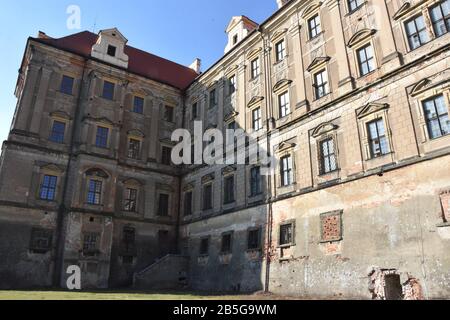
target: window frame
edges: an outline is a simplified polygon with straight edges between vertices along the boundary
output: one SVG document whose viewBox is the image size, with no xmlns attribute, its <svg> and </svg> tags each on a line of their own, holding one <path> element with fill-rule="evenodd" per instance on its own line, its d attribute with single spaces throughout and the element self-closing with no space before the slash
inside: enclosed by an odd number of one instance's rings
<svg viewBox="0 0 450 320">
<path fill-rule="evenodd" d="M 313 82 L 314 96 L 315 100 L 318 100 L 330 94 L 330 86 L 329 81 L 328 72 L 326 67 L 325 67 L 318 70 L 313 73 Z M 319 96 L 319 88 L 323 88 L 324 93 L 323 94 Z M 320 85 L 317 84 L 318 80 L 318 75 L 320 75 L 321 83 Z M 325 74 L 325 77 L 322 75 Z M 325 80 L 324 82 L 324 78 L 326 78 Z"/>
<path fill-rule="evenodd" d="M 115 89 L 116 83 L 112 81 L 108 80 L 103 80 L 102 97 L 102 98 L 113 102 L 115 94 Z M 110 88 L 107 87 L 110 85 Z"/>
<path fill-rule="evenodd" d="M 423 12 L 421 12 L 409 18 L 404 21 L 403 26 L 405 32 L 406 40 L 408 45 L 409 51 L 412 51 L 417 49 L 423 46 L 431 41 L 430 35 L 427 26 Z M 416 34 L 419 40 L 419 44 L 418 46 L 413 48 L 412 45 L 411 38 Z M 423 19 L 424 29 L 418 30 L 416 20 L 421 17 Z M 408 29 L 407 25 L 413 21 L 414 23 L 415 33 L 411 34 L 408 33 Z M 425 31 L 427 37 L 426 41 L 422 43 L 422 41 L 420 37 L 420 32 Z"/>
<path fill-rule="evenodd" d="M 322 24 L 320 14 L 321 13 L 317 12 L 308 17 L 307 19 L 308 33 L 308 39 L 311 40 L 316 38 L 323 32 L 322 28 Z M 314 21 L 314 26 L 311 25 L 311 22 Z M 318 21 L 320 23 L 317 23 L 317 19 Z M 315 32 L 314 36 L 313 33 L 313 32 Z"/>
<path fill-rule="evenodd" d="M 209 237 L 204 237 L 200 238 L 199 255 L 200 256 L 207 256 L 209 255 L 210 247 L 210 237 L 208 236 Z"/>
<path fill-rule="evenodd" d="M 97 125 L 96 127 L 95 146 L 98 148 L 107 149 L 109 145 L 109 140 L 110 132 L 111 128 L 107 126 L 101 125 Z M 106 137 L 105 135 L 106 132 Z"/>
<path fill-rule="evenodd" d="M 66 121 L 59 119 L 52 119 L 51 126 L 50 134 L 48 140 L 51 142 L 60 144 L 64 144 L 65 142 L 65 136 L 67 125 L 67 121 Z M 58 123 L 64 125 L 64 129 L 62 133 L 60 132 L 55 132 L 55 124 Z M 56 140 L 55 137 L 59 137 Z M 61 136 L 62 134 L 62 138 Z"/>
<path fill-rule="evenodd" d="M 289 153 L 280 157 L 280 186 L 283 187 L 287 187 L 293 185 L 295 181 L 294 174 L 293 154 Z M 283 160 L 287 160 L 287 159 L 291 160 L 287 162 L 288 166 L 286 170 L 285 165 L 285 161 Z M 288 181 L 286 181 L 286 176 L 288 179 Z"/>
<path fill-rule="evenodd" d="M 449 113 L 449 107 L 447 103 L 446 98 L 444 93 L 439 93 L 420 101 L 420 103 L 425 123 L 428 140 L 434 140 L 450 135 L 450 129 L 448 133 L 444 134 L 440 118 L 446 115 L 449 120 L 450 111 Z M 431 101 L 433 102 L 433 106 L 437 116 L 431 119 L 429 119 L 425 110 L 425 104 Z M 438 136 L 432 137 L 429 122 L 437 120 L 439 125 L 440 135 Z M 443 114 L 438 114 L 436 104 L 436 99 L 442 98 L 444 104 L 446 108 L 447 113 Z M 450 125 L 447 126 L 450 128 Z"/>
<path fill-rule="evenodd" d="M 221 237 L 221 241 L 220 254 L 232 254 L 233 250 L 233 237 L 234 233 L 231 231 L 229 232 L 222 233 Z M 223 241 L 225 240 L 223 239 L 228 238 L 228 248 L 226 248 L 223 246 L 227 243 Z"/>
<path fill-rule="evenodd" d="M 261 250 L 261 242 L 262 228 L 260 227 L 256 227 L 254 228 L 249 228 L 247 231 L 247 251 L 256 251 Z M 250 246 L 251 238 L 251 234 L 253 233 L 256 232 L 256 246 L 252 247 Z"/>
<path fill-rule="evenodd" d="M 355 50 L 354 49 L 356 55 L 356 59 L 358 67 L 358 71 L 359 77 L 364 77 L 372 73 L 377 70 L 377 63 L 376 58 L 375 49 L 371 41 L 358 46 Z M 369 48 L 370 46 L 372 53 L 372 57 L 368 59 L 367 58 L 367 48 Z M 361 60 L 360 53 L 363 49 L 366 59 L 367 60 L 363 61 Z M 363 74 L 363 70 L 362 66 L 366 63 L 368 72 L 364 73 Z M 373 61 L 373 69 L 369 70 L 370 63 L 368 62 Z"/>
<path fill-rule="evenodd" d="M 366 0 L 347 0 L 346 3 L 347 3 L 348 13 L 351 14 L 359 10 L 366 2 Z M 351 3 L 354 2 L 356 3 L 356 6 L 352 8 Z M 358 4 L 359 1 L 361 1 L 362 2 Z"/>
<path fill-rule="evenodd" d="M 277 97 L 279 109 L 279 117 L 280 119 L 288 116 L 292 113 L 291 106 L 290 98 L 290 94 L 289 89 L 278 94 Z M 283 101 L 283 97 L 284 99 L 284 104 Z"/>
<path fill-rule="evenodd" d="M 260 61 L 260 57 L 255 57 L 257 58 L 252 59 L 250 63 L 250 79 L 253 80 L 257 79 L 260 76 L 261 72 Z"/>
<path fill-rule="evenodd" d="M 102 205 L 103 195 L 103 180 L 93 177 L 89 177 L 87 180 L 88 185 L 87 186 L 87 194 L 86 201 L 88 205 L 93 205 L 97 206 Z"/>
<path fill-rule="evenodd" d="M 170 196 L 168 193 L 160 192 L 158 194 L 157 212 L 157 216 L 160 217 L 169 217 L 170 215 Z M 164 200 L 163 202 L 161 201 Z"/>
<path fill-rule="evenodd" d="M 367 136 L 369 147 L 370 155 L 370 159 L 380 158 L 390 153 L 389 134 L 388 136 L 386 125 L 382 116 L 376 118 L 366 122 L 365 124 L 367 128 Z M 370 127 L 371 124 L 375 124 L 377 135 L 376 137 L 372 137 Z M 381 147 L 381 138 L 385 139 L 385 142 L 388 149 L 383 151 Z M 378 140 L 378 143 L 380 151 L 379 153 L 375 153 L 374 146 L 374 141 Z M 378 125 L 380 123 L 383 125 L 384 135 L 379 134 L 380 129 Z"/>
<path fill-rule="evenodd" d="M 250 197 L 254 197 L 259 195 L 262 194 L 262 184 L 261 167 L 259 166 L 255 166 L 251 168 L 250 169 L 250 174 L 249 172 L 250 178 Z M 256 176 L 257 178 L 254 177 L 253 172 L 254 172 L 258 170 L 258 174 Z"/>
<path fill-rule="evenodd" d="M 52 202 L 55 201 L 57 196 L 58 180 L 59 176 L 55 175 L 44 173 L 42 177 L 42 178 L 39 190 L 39 200 Z M 46 178 L 48 178 L 48 182 L 46 185 Z M 45 191 L 45 197 L 43 197 L 44 189 Z M 53 195 L 50 199 L 49 195 Z"/>
<path fill-rule="evenodd" d="M 144 114 L 145 102 L 145 98 L 141 96 L 136 95 L 134 96 L 133 97 L 133 105 L 132 112 L 134 113 L 143 115 Z M 141 104 L 137 104 L 136 102 L 141 100 Z"/>
<path fill-rule="evenodd" d="M 275 44 L 275 62 L 277 63 L 282 61 L 286 58 L 287 54 L 286 41 L 284 38 L 280 40 Z"/>
<path fill-rule="evenodd" d="M 339 170 L 339 168 L 337 158 L 337 151 L 335 138 L 332 136 L 328 136 L 323 138 L 318 142 L 319 156 L 319 173 L 320 175 L 324 175 L 332 173 Z M 327 157 L 329 161 L 330 164 L 332 159 L 334 159 L 334 169 L 331 168 L 331 164 L 329 170 L 328 171 L 325 167 L 325 161 Z M 324 156 L 323 144 L 327 142 L 327 146 L 328 154 Z M 330 153 L 329 146 L 329 142 L 332 141 L 333 145 L 333 151 L 334 152 Z"/>
<path fill-rule="evenodd" d="M 138 198 L 139 190 L 136 188 L 129 186 L 125 186 L 124 191 L 124 196 L 123 211 L 133 213 L 137 213 L 138 211 Z"/>
<path fill-rule="evenodd" d="M 279 224 L 278 231 L 278 240 L 277 240 L 279 248 L 283 248 L 290 247 L 295 245 L 295 220 L 290 220 Z M 291 234 L 291 238 L 289 242 L 282 243 L 282 239 L 283 231 L 283 227 L 287 227 L 285 226 L 290 226 L 291 229 L 290 234 Z"/>
<path fill-rule="evenodd" d="M 185 191 L 183 198 L 183 214 L 185 217 L 192 216 L 193 214 L 193 197 L 194 195 L 193 190 L 187 190 L 189 191 Z M 189 199 L 189 201 L 186 200 Z M 189 198 L 188 196 L 189 194 Z"/>
<path fill-rule="evenodd" d="M 207 183 L 202 186 L 202 211 L 205 211 L 212 210 L 214 206 L 214 198 L 213 183 Z M 206 191 L 209 190 L 209 196 L 207 199 L 206 194 L 207 196 Z"/>
<path fill-rule="evenodd" d="M 448 0 L 442 0 L 444 1 L 440 1 L 433 5 L 429 7 L 428 12 L 429 17 L 432 27 L 433 35 L 437 38 L 441 37 L 450 32 L 450 21 L 449 22 L 447 26 L 447 19 L 449 19 L 450 20 L 450 13 L 446 16 L 444 16 L 444 12 L 443 11 L 442 6 L 444 2 L 449 1 L 449 8 L 450 6 L 450 1 Z M 447 31 L 439 35 L 437 35 L 436 29 L 435 25 L 436 26 L 437 22 L 433 21 L 432 10 L 437 9 L 435 8 L 439 8 L 440 14 L 442 15 L 442 19 L 437 21 L 443 21 L 443 23 Z"/>
<path fill-rule="evenodd" d="M 224 205 L 228 205 L 233 203 L 236 201 L 235 192 L 235 177 L 234 173 L 229 175 L 223 177 L 224 184 L 223 186 L 224 194 L 223 203 Z M 230 183 L 232 185 L 227 185 Z"/>
<path fill-rule="evenodd" d="M 73 96 L 73 90 L 75 82 L 75 77 L 69 75 L 63 74 L 61 80 L 59 91 L 61 93 Z M 69 88 L 65 82 L 65 80 L 70 80 L 70 90 L 67 88 Z"/>
<path fill-rule="evenodd" d="M 257 106 L 259 107 L 256 107 L 251 110 L 252 118 L 252 129 L 255 131 L 259 131 L 263 129 L 262 114 L 262 110 L 261 106 Z M 255 117 L 255 112 L 256 114 L 257 117 Z"/>
<path fill-rule="evenodd" d="M 31 253 L 38 254 L 44 254 L 52 250 L 53 240 L 53 230 L 39 227 L 32 227 L 30 234 L 29 249 Z M 42 244 L 42 241 L 45 241 L 45 244 Z"/>
</svg>

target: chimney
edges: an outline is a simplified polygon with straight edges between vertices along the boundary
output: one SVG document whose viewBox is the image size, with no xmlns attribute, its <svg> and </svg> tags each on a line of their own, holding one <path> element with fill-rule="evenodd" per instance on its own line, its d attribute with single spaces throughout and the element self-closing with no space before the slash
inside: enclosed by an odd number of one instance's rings
<svg viewBox="0 0 450 320">
<path fill-rule="evenodd" d="M 196 58 L 193 63 L 188 67 L 193 70 L 197 73 L 200 74 L 201 72 L 201 60 L 198 58 Z"/>
<path fill-rule="evenodd" d="M 283 7 L 284 5 L 290 1 L 291 0 L 277 0 L 277 4 L 279 9 Z"/>
</svg>

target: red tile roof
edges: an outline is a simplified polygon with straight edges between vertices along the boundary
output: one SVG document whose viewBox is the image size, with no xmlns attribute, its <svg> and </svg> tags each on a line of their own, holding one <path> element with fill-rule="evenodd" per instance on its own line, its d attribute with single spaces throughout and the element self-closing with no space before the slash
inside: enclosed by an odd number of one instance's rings
<svg viewBox="0 0 450 320">
<path fill-rule="evenodd" d="M 140 50 L 130 46 L 125 46 L 125 52 L 129 57 L 128 71 L 135 74 L 184 90 L 191 84 L 198 75 L 194 70 L 144 51 Z M 62 50 L 71 52 L 84 57 L 90 57 L 92 47 L 98 39 L 98 35 L 87 31 L 60 38 L 32 38 L 33 40 L 48 44 Z"/>
</svg>

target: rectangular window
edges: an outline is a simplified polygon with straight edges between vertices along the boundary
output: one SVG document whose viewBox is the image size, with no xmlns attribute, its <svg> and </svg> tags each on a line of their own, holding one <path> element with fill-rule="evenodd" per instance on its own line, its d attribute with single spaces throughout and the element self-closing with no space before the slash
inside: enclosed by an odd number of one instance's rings
<svg viewBox="0 0 450 320">
<path fill-rule="evenodd" d="M 202 238 L 200 244 L 200 249 L 199 251 L 200 255 L 208 255 L 209 249 L 209 238 Z"/>
<path fill-rule="evenodd" d="M 420 15 L 406 22 L 405 27 L 409 45 L 411 50 L 413 50 L 421 46 L 429 41 L 429 38 L 423 16 Z"/>
<path fill-rule="evenodd" d="M 124 227 L 123 230 L 123 238 L 122 238 L 125 249 L 126 252 L 130 252 L 134 250 L 135 246 L 135 228 L 129 227 Z"/>
<path fill-rule="evenodd" d="M 195 102 L 192 106 L 192 118 L 193 120 L 197 118 L 198 116 L 198 104 L 196 103 Z"/>
<path fill-rule="evenodd" d="M 229 78 L 229 95 L 231 95 L 235 93 L 236 91 L 236 76 L 234 75 Z"/>
<path fill-rule="evenodd" d="M 430 139 L 434 139 L 448 134 L 450 133 L 450 123 L 448 113 L 448 109 L 445 102 L 443 94 L 438 96 L 434 97 L 423 102 L 423 106 L 429 135 Z"/>
<path fill-rule="evenodd" d="M 261 187 L 261 176 L 260 167 L 252 167 L 250 171 L 250 180 L 251 178 L 250 184 L 251 192 L 251 196 L 255 196 L 260 194 L 262 192 Z"/>
<path fill-rule="evenodd" d="M 227 234 L 222 235 L 221 248 L 221 253 L 231 253 L 232 251 L 232 235 L 231 233 L 227 233 Z"/>
<path fill-rule="evenodd" d="M 279 42 L 278 42 L 275 47 L 276 51 L 276 60 L 277 62 L 281 61 L 285 58 L 286 54 L 285 41 L 283 40 Z"/>
<path fill-rule="evenodd" d="M 216 89 L 212 89 L 209 93 L 209 107 L 212 108 L 216 106 L 217 104 L 217 100 Z"/>
<path fill-rule="evenodd" d="M 139 140 L 130 138 L 129 140 L 128 153 L 128 157 L 132 159 L 138 159 L 140 155 L 140 149 L 141 141 Z"/>
<path fill-rule="evenodd" d="M 388 142 L 385 130 L 383 119 L 379 118 L 379 119 L 372 121 L 367 124 L 368 131 L 369 145 L 372 158 L 378 157 L 389 153 L 389 149 Z"/>
<path fill-rule="evenodd" d="M 336 211 L 334 212 L 324 213 L 320 215 L 321 237 L 321 242 L 331 242 L 338 241 L 342 240 L 342 211 Z"/>
<path fill-rule="evenodd" d="M 88 195 L 87 200 L 88 204 L 95 205 L 99 205 L 101 204 L 102 186 L 102 181 L 91 179 L 89 182 L 88 191 Z"/>
<path fill-rule="evenodd" d="M 212 209 L 212 184 L 208 184 L 208 185 L 203 186 L 203 210 L 207 210 Z"/>
<path fill-rule="evenodd" d="M 331 138 L 325 140 L 320 143 L 320 169 L 321 174 L 325 174 L 336 170 L 337 168 L 335 150 L 334 144 L 334 140 Z"/>
<path fill-rule="evenodd" d="M 108 142 L 109 128 L 98 126 L 97 129 L 96 142 L 96 146 L 102 148 L 107 148 Z"/>
<path fill-rule="evenodd" d="M 51 201 L 55 200 L 56 192 L 57 181 L 57 177 L 55 176 L 48 175 L 44 175 L 42 183 L 40 190 L 40 199 L 44 200 Z"/>
<path fill-rule="evenodd" d="M 234 192 L 234 176 L 229 176 L 224 178 L 224 203 L 226 204 L 231 203 L 235 201 Z"/>
<path fill-rule="evenodd" d="M 372 46 L 369 44 L 357 50 L 358 63 L 359 65 L 360 76 L 363 76 L 375 70 L 375 60 L 374 58 Z"/>
<path fill-rule="evenodd" d="M 53 121 L 53 124 L 49 140 L 56 143 L 60 143 L 60 144 L 64 143 L 64 139 L 66 123 L 59 121 L 54 120 L 56 121 Z"/>
<path fill-rule="evenodd" d="M 328 78 L 326 69 L 324 69 L 314 74 L 314 84 L 313 84 L 315 91 L 315 95 L 316 99 L 322 98 L 323 97 L 329 93 Z"/>
<path fill-rule="evenodd" d="M 133 111 L 134 113 L 143 114 L 144 104 L 144 99 L 141 97 L 136 96 L 134 97 L 133 106 Z"/>
<path fill-rule="evenodd" d="M 441 36 L 450 31 L 450 0 L 445 0 L 430 9 L 430 15 L 433 26 L 434 33 L 437 37 Z"/>
<path fill-rule="evenodd" d="M 32 228 L 31 232 L 30 243 L 30 250 L 35 253 L 44 253 L 50 250 L 51 250 L 53 233 L 52 230 L 45 229 L 39 228 Z"/>
<path fill-rule="evenodd" d="M 171 157 L 172 149 L 169 147 L 163 146 L 162 148 L 161 163 L 165 165 L 171 165 Z"/>
<path fill-rule="evenodd" d="M 320 34 L 321 33 L 321 29 L 320 20 L 319 14 L 317 14 L 308 20 L 309 34 L 310 39 L 314 38 Z"/>
<path fill-rule="evenodd" d="M 279 245 L 284 246 L 293 244 L 293 224 L 291 223 L 286 224 L 280 225 L 280 232 L 279 237 L 280 235 L 279 241 Z"/>
<path fill-rule="evenodd" d="M 261 230 L 259 229 L 248 230 L 248 242 L 247 247 L 249 250 L 253 250 L 260 249 L 260 234 Z"/>
<path fill-rule="evenodd" d="M 186 191 L 184 198 L 184 214 L 185 216 L 189 216 L 192 215 L 193 196 L 193 192 L 191 191 L 187 192 Z"/>
<path fill-rule="evenodd" d="M 60 88 L 60 92 L 70 95 L 74 94 L 73 93 L 74 78 L 64 75 L 63 75 Z"/>
<path fill-rule="evenodd" d="M 281 173 L 280 171 L 281 177 L 281 186 L 288 186 L 292 184 L 293 182 L 293 176 L 292 159 L 291 155 L 280 158 L 282 159 L 281 160 L 281 166 L 280 164 Z"/>
<path fill-rule="evenodd" d="M 168 216 L 169 214 L 169 195 L 165 194 L 161 194 L 159 195 L 158 210 L 158 215 L 161 216 Z"/>
<path fill-rule="evenodd" d="M 115 84 L 111 82 L 107 81 L 104 81 L 103 90 L 103 92 L 102 97 L 109 100 L 113 100 L 114 98 L 114 92 Z"/>
<path fill-rule="evenodd" d="M 261 108 L 259 107 L 253 110 L 252 111 L 252 126 L 253 130 L 258 131 L 262 129 L 262 121 Z"/>
<path fill-rule="evenodd" d="M 97 233 L 85 233 L 83 239 L 83 254 L 86 255 L 94 255 L 98 253 L 98 246 L 99 234 Z"/>
<path fill-rule="evenodd" d="M 171 106 L 166 105 L 164 109 L 164 120 L 168 122 L 174 122 L 174 108 Z"/>
<path fill-rule="evenodd" d="M 107 52 L 108 55 L 112 57 L 115 57 L 116 55 L 116 47 L 111 45 L 108 45 Z"/>
<path fill-rule="evenodd" d="M 280 113 L 280 118 L 284 117 L 290 114 L 290 103 L 289 94 L 287 91 L 278 96 L 279 107 Z"/>
<path fill-rule="evenodd" d="M 124 206 L 124 210 L 130 212 L 136 212 L 137 210 L 137 190 L 132 188 L 126 188 L 125 193 L 125 199 Z"/>
<path fill-rule="evenodd" d="M 252 79 L 255 79 L 259 76 L 260 72 L 260 63 L 259 58 L 255 58 L 257 59 L 252 60 L 251 65 L 251 75 Z"/>
<path fill-rule="evenodd" d="M 364 2 L 364 0 L 350 0 L 348 1 L 349 11 L 352 12 L 359 8 Z"/>
</svg>

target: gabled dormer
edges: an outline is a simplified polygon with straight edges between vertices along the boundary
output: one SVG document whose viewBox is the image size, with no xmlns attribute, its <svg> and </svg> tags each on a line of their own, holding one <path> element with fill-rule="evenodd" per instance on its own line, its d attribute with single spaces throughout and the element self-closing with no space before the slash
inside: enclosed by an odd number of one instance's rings
<svg viewBox="0 0 450 320">
<path fill-rule="evenodd" d="M 228 43 L 225 49 L 225 54 L 229 51 L 242 40 L 251 32 L 258 27 L 258 24 L 245 16 L 234 16 L 231 20 L 226 30 L 228 37 Z"/>
<path fill-rule="evenodd" d="M 121 67 L 128 68 L 128 63 L 129 59 L 124 50 L 126 45 L 128 41 L 120 32 L 117 28 L 111 28 L 113 29 L 102 30 L 99 32 L 99 36 L 97 42 L 92 46 L 91 56 L 98 59 Z"/>
</svg>

